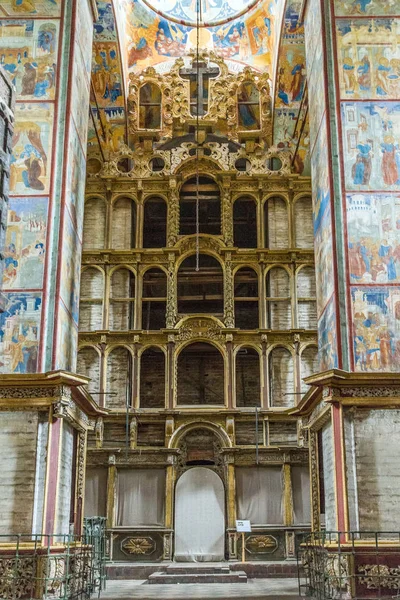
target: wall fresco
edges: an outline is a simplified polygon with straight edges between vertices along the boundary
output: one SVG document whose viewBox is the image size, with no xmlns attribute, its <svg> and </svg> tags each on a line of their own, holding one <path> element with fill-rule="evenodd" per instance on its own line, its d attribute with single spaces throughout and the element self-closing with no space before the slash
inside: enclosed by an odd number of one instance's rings
<svg viewBox="0 0 400 600">
<path fill-rule="evenodd" d="M 27 16 L 31 17 L 50 16 L 60 16 L 61 8 L 61 0 L 2 0 L 0 7 L 0 14 L 2 13 L 6 16 Z"/>
<path fill-rule="evenodd" d="M 366 287 L 361 288 L 353 287 L 351 291 L 354 335 L 355 371 L 397 371 L 400 360 L 400 287 Z"/>
<path fill-rule="evenodd" d="M 18 195 L 36 195 L 40 193 L 46 194 L 49 190 L 50 184 L 52 149 L 53 121 L 54 117 L 54 105 L 49 103 L 17 103 L 15 113 L 15 127 L 13 141 L 13 153 L 11 161 L 10 193 Z"/>
<path fill-rule="evenodd" d="M 335 0 L 335 12 L 337 16 L 360 15 L 374 15 L 378 16 L 385 15 L 391 15 L 395 16 L 400 15 L 399 7 L 397 0 Z"/>
<path fill-rule="evenodd" d="M 118 51 L 116 43 L 102 43 L 95 46 L 93 57 L 93 62 L 92 79 L 96 96 L 100 106 L 105 106 L 112 105 L 124 107 L 122 76 L 118 58 Z"/>
<path fill-rule="evenodd" d="M 332 298 L 328 303 L 321 317 L 318 322 L 318 353 L 320 370 L 323 371 L 339 367 L 338 354 L 337 329 L 337 319 L 335 310 L 334 299 Z"/>
<path fill-rule="evenodd" d="M 54 99 L 56 84 L 57 53 L 58 39 L 58 21 L 30 20 L 0 20 L 0 63 L 11 76 L 18 98 L 26 100 L 47 100 Z"/>
<path fill-rule="evenodd" d="M 43 284 L 43 275 L 46 252 L 46 242 L 48 203 L 48 197 L 26 197 L 22 198 L 12 197 L 9 204 L 8 221 L 6 233 L 6 242 L 4 254 L 5 258 L 5 268 L 3 282 L 3 289 L 28 289 L 41 288 Z"/>
<path fill-rule="evenodd" d="M 78 233 L 80 236 L 83 225 L 83 213 L 84 195 L 86 176 L 86 158 L 79 139 L 75 126 L 71 123 L 69 137 L 67 174 L 66 178 L 65 191 L 66 204 L 75 225 L 78 229 Z"/>
<path fill-rule="evenodd" d="M 79 314 L 79 298 L 80 276 L 80 254 L 81 244 L 70 218 L 67 215 L 64 227 L 64 232 L 61 255 L 61 271 L 62 275 L 60 283 L 60 295 L 65 307 L 66 307 L 75 323 L 78 324 Z"/>
<path fill-rule="evenodd" d="M 352 283 L 394 283 L 400 281 L 400 194 L 395 195 L 379 194 L 347 194 L 347 203 L 348 249 L 349 271 Z"/>
<path fill-rule="evenodd" d="M 65 308 L 61 300 L 58 309 L 58 323 L 57 346 L 57 351 L 56 360 L 54 368 L 75 372 L 76 368 L 77 353 L 78 347 L 78 330 L 74 322 Z"/>
<path fill-rule="evenodd" d="M 317 291 L 317 314 L 321 315 L 327 302 L 334 292 L 334 283 L 332 233 L 331 196 L 329 177 L 329 167 L 326 122 L 324 118 L 321 129 L 311 156 L 311 168 L 313 183 L 314 241 L 315 251 Z"/>
<path fill-rule="evenodd" d="M 400 137 L 400 102 L 342 102 L 343 146 L 345 155 L 346 185 L 347 190 L 377 190 L 400 189 L 400 149 L 398 141 Z"/>
<path fill-rule="evenodd" d="M 0 314 L 0 373 L 34 373 L 37 369 L 39 334 L 41 315 L 41 307 L 42 297 L 40 293 L 21 293 L 17 292 L 4 294 L 6 301 L 5 311 Z"/>
<path fill-rule="evenodd" d="M 400 97 L 400 33 L 396 19 L 354 19 L 350 20 L 342 19 L 337 22 L 337 38 L 341 98 L 396 99 Z"/>
</svg>

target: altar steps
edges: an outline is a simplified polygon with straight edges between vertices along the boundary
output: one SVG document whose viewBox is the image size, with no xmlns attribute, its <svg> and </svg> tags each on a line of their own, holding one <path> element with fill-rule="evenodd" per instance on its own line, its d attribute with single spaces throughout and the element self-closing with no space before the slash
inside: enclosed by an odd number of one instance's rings
<svg viewBox="0 0 400 600">
<path fill-rule="evenodd" d="M 184 567 L 183 566 L 169 565 L 165 572 L 159 571 L 153 574 L 148 577 L 148 583 L 153 585 L 158 584 L 200 584 L 223 583 L 247 583 L 247 574 L 243 571 L 231 571 L 229 566 L 216 567 L 212 566 L 189 565 Z"/>
</svg>

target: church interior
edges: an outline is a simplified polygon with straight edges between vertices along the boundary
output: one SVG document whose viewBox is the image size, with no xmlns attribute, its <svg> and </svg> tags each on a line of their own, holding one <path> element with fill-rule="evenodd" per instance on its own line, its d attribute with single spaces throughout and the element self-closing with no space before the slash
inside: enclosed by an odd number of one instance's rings
<svg viewBox="0 0 400 600">
<path fill-rule="evenodd" d="M 0 599 L 83 599 L 107 586 L 106 598 L 148 598 L 142 588 L 125 596 L 112 595 L 118 581 L 143 580 L 159 599 L 165 586 L 185 594 L 166 598 L 211 598 L 212 584 L 236 585 L 244 591 L 259 580 L 279 598 L 367 599 L 400 597 L 400 6 L 395 0 L 0 0 L 0 483 Z M 276 592 L 272 582 L 293 582 L 292 593 Z"/>
</svg>

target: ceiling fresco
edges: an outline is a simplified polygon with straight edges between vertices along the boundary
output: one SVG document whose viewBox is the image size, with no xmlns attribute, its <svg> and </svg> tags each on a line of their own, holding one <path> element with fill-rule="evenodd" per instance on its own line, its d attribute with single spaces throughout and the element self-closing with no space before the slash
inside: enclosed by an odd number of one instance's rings
<svg viewBox="0 0 400 600">
<path fill-rule="evenodd" d="M 159 65 L 178 57 L 196 48 L 198 36 L 200 48 L 216 51 L 219 56 L 234 63 L 238 71 L 247 65 L 273 75 L 275 50 L 280 28 L 282 5 L 282 0 L 119 0 L 125 11 L 124 28 L 127 68 L 129 72 L 140 72 L 146 67 Z M 200 8 L 201 27 L 197 33 L 197 8 Z"/>
</svg>

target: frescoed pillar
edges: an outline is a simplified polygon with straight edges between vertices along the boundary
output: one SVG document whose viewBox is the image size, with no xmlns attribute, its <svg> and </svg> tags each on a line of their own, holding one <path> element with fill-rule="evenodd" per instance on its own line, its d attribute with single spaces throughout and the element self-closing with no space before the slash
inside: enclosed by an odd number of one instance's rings
<svg viewBox="0 0 400 600">
<path fill-rule="evenodd" d="M 320 350 L 322 359 L 321 370 L 338 366 L 350 371 L 367 372 L 388 372 L 397 370 L 400 357 L 400 121 L 400 56 L 398 50 L 400 35 L 400 11 L 398 3 L 385 0 L 309 0 L 305 10 L 305 34 L 309 96 L 312 178 L 313 182 Z"/>
<path fill-rule="evenodd" d="M 10 180 L 10 198 L 5 255 L 6 265 L 3 285 L 6 303 L 5 312 L 0 315 L 0 371 L 4 373 L 30 373 L 55 369 L 75 370 L 76 361 L 78 304 L 86 157 L 93 22 L 96 17 L 94 0 L 33 0 L 16 4 L 13 0 L 5 0 L 0 3 L 0 62 L 11 76 L 16 89 L 15 125 Z"/>
</svg>

